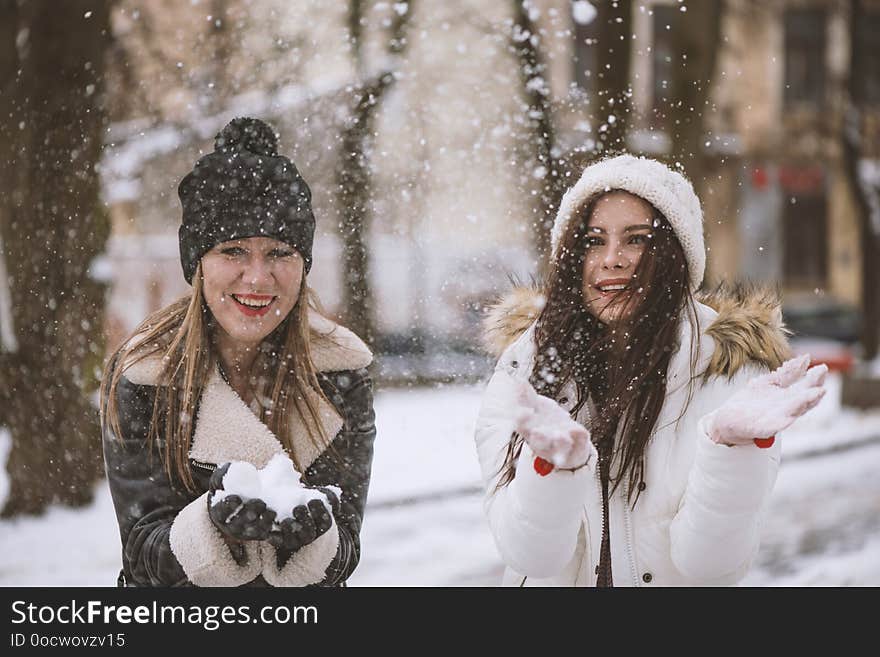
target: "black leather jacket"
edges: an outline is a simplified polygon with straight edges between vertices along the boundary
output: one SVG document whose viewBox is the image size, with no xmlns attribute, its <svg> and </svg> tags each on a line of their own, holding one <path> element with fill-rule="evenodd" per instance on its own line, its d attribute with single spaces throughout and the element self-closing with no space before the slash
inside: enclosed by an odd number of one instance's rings
<svg viewBox="0 0 880 657">
<path fill-rule="evenodd" d="M 171 549 L 169 539 L 172 522 L 183 508 L 208 490 L 208 481 L 215 465 L 189 462 L 197 490 L 190 492 L 181 484 L 170 481 L 160 458 L 162 447 L 160 439 L 147 450 L 146 442 L 156 388 L 149 385 L 135 385 L 122 376 L 116 390 L 122 438 L 117 438 L 105 423 L 102 434 L 106 470 L 120 530 L 123 566 L 118 581 L 119 586 L 187 586 L 191 584 Z M 332 442 L 332 449 L 326 449 L 303 473 L 302 482 L 310 486 L 337 485 L 342 491 L 336 523 L 339 531 L 339 547 L 319 586 L 339 586 L 344 584 L 359 563 L 360 551 L 359 537 L 370 477 L 375 429 L 371 379 L 366 369 L 319 373 L 318 378 L 324 393 L 343 418 L 345 424 Z M 265 586 L 266 582 L 259 576 L 247 585 Z"/>
</svg>

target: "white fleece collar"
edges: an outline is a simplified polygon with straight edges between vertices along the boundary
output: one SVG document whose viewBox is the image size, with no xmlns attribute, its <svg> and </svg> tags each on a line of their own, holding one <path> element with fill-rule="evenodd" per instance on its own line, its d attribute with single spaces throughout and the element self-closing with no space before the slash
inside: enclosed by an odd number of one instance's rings
<svg viewBox="0 0 880 657">
<path fill-rule="evenodd" d="M 372 354 L 362 340 L 351 331 L 316 313 L 310 313 L 309 319 L 312 359 L 317 370 L 321 372 L 350 370 L 367 367 L 372 361 Z"/>
<path fill-rule="evenodd" d="M 234 460 L 248 461 L 257 467 L 263 467 L 273 455 L 284 452 L 280 440 L 253 413 L 215 368 L 210 374 L 200 399 L 190 457 L 199 461 L 218 464 Z M 320 373 L 364 368 L 372 362 L 372 353 L 355 334 L 327 319 L 313 313 L 310 318 L 313 363 Z M 305 470 L 328 446 L 313 443 L 303 419 L 296 413 L 291 416 L 290 426 L 291 438 L 295 459 L 301 469 Z M 162 368 L 161 356 L 151 356 L 125 368 L 125 377 L 135 385 L 155 385 Z M 309 395 L 318 411 L 318 417 L 326 435 L 331 441 L 343 426 L 344 422 L 334 407 L 311 390 Z"/>
<path fill-rule="evenodd" d="M 264 467 L 271 457 L 284 451 L 279 439 L 269 428 L 258 419 L 239 396 L 220 375 L 216 369 L 210 375 L 206 386 L 202 393 L 190 454 L 191 458 L 201 462 L 218 464 L 230 461 L 248 461 L 258 468 Z M 295 459 L 302 472 L 325 450 L 327 445 L 316 445 L 310 437 L 305 424 L 299 414 L 293 413 L 290 419 L 290 436 Z M 320 420 L 326 435 L 332 440 L 343 426 L 343 420 L 332 405 L 323 400 L 315 392 L 309 392 L 313 402 L 317 406 Z"/>
</svg>

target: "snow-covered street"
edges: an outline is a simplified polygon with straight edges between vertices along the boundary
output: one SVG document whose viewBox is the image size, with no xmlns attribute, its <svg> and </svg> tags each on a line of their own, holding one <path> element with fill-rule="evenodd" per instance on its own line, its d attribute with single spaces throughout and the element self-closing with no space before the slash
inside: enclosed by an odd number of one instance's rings
<svg viewBox="0 0 880 657">
<path fill-rule="evenodd" d="M 502 567 L 482 515 L 478 467 L 471 434 L 480 401 L 482 385 L 458 385 L 427 388 L 381 390 L 377 395 L 378 432 L 372 482 L 362 536 L 363 554 L 359 568 L 349 582 L 351 586 L 491 586 L 499 583 Z M 839 409 L 839 378 L 831 376 L 823 403 L 788 430 L 783 447 L 783 463 L 764 529 L 758 563 L 743 583 L 758 586 L 880 585 L 880 447 L 880 413 L 863 413 Z M 94 505 L 82 510 L 54 508 L 46 515 L 0 522 L 0 584 L 7 586 L 63 585 L 113 586 L 120 566 L 119 543 L 115 518 L 106 485 L 100 484 Z M 0 494 L 5 494 L 5 480 L 0 482 Z"/>
</svg>

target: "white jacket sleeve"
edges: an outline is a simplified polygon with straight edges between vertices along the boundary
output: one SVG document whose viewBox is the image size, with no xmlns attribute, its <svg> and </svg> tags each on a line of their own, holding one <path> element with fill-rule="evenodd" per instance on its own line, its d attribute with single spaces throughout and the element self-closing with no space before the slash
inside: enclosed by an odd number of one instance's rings
<svg viewBox="0 0 880 657">
<path fill-rule="evenodd" d="M 696 426 L 681 428 L 694 432 L 695 452 L 685 491 L 677 513 L 670 526 L 672 562 L 682 574 L 702 584 L 719 585 L 736 583 L 745 575 L 758 551 L 760 535 L 760 520 L 776 479 L 780 460 L 781 441 L 778 436 L 773 446 L 765 450 L 753 445 L 728 447 L 712 442 L 708 435 L 707 424 L 715 410 L 752 378 L 766 372 L 754 365 L 740 370 L 732 379 L 713 378 L 701 390 L 700 410 Z"/>
<path fill-rule="evenodd" d="M 513 430 L 516 405 L 515 377 L 528 377 L 528 372 L 520 371 L 503 355 L 486 389 L 476 425 L 475 438 L 485 491 L 484 508 L 494 540 L 504 562 L 515 571 L 527 576 L 539 578 L 550 577 L 562 571 L 574 554 L 581 523 L 583 519 L 582 508 L 586 487 L 590 485 L 592 474 L 587 467 L 574 472 L 555 471 L 544 477 L 539 476 L 532 467 L 534 455 L 527 445 L 523 445 L 513 482 L 495 491 Z"/>
</svg>

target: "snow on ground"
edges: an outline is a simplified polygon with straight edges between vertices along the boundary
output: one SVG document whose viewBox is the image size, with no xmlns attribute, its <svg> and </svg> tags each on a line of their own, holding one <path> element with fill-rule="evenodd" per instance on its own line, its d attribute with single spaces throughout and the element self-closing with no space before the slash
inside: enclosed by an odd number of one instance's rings
<svg viewBox="0 0 880 657">
<path fill-rule="evenodd" d="M 120 540 L 112 503 L 106 483 L 102 482 L 96 486 L 95 503 L 83 509 L 54 507 L 40 517 L 26 516 L 0 522 L 0 585 L 9 586 L 114 586 L 121 564 Z"/>
<path fill-rule="evenodd" d="M 794 423 L 783 435 L 782 447 L 783 461 L 787 458 L 794 458 L 825 449 L 833 445 L 842 446 L 861 442 L 875 437 L 880 438 L 880 411 L 866 412 L 840 406 L 842 379 L 838 373 L 829 373 L 825 383 L 827 393 L 819 405 Z"/>
<path fill-rule="evenodd" d="M 377 437 L 375 444 L 373 469 L 368 499 L 371 504 L 427 495 L 460 488 L 480 485 L 480 472 L 473 440 L 473 432 L 483 386 L 462 386 L 445 385 L 431 388 L 404 388 L 381 391 L 376 395 Z"/>
<path fill-rule="evenodd" d="M 479 473 L 472 437 L 483 385 L 449 385 L 441 387 L 381 390 L 376 397 L 378 435 L 368 504 L 362 535 L 363 557 L 349 584 L 353 586 L 490 586 L 499 584 L 502 566 L 482 514 Z M 880 436 L 880 412 L 860 412 L 839 407 L 840 378 L 833 374 L 828 381 L 828 392 L 818 407 L 787 430 L 783 442 L 783 463 L 764 527 L 762 545 L 755 567 L 743 583 L 756 586 L 880 585 L 880 441 L 868 442 Z M 0 521 L 0 586 L 113 586 L 120 566 L 120 546 L 115 517 L 105 482 L 97 485 L 95 502 L 84 510 L 53 508 L 43 516 Z M 0 431 L 0 458 L 5 458 L 8 440 Z M 836 452 L 816 456 L 816 450 L 833 445 L 840 446 Z M 0 499 L 6 495 L 7 480 L 0 475 Z"/>
<path fill-rule="evenodd" d="M 781 468 L 762 532 L 762 545 L 755 567 L 743 582 L 747 585 L 841 585 L 880 585 L 880 478 L 876 475 L 880 461 L 880 440 L 865 447 L 832 453 L 821 457 L 791 460 Z"/>
</svg>

